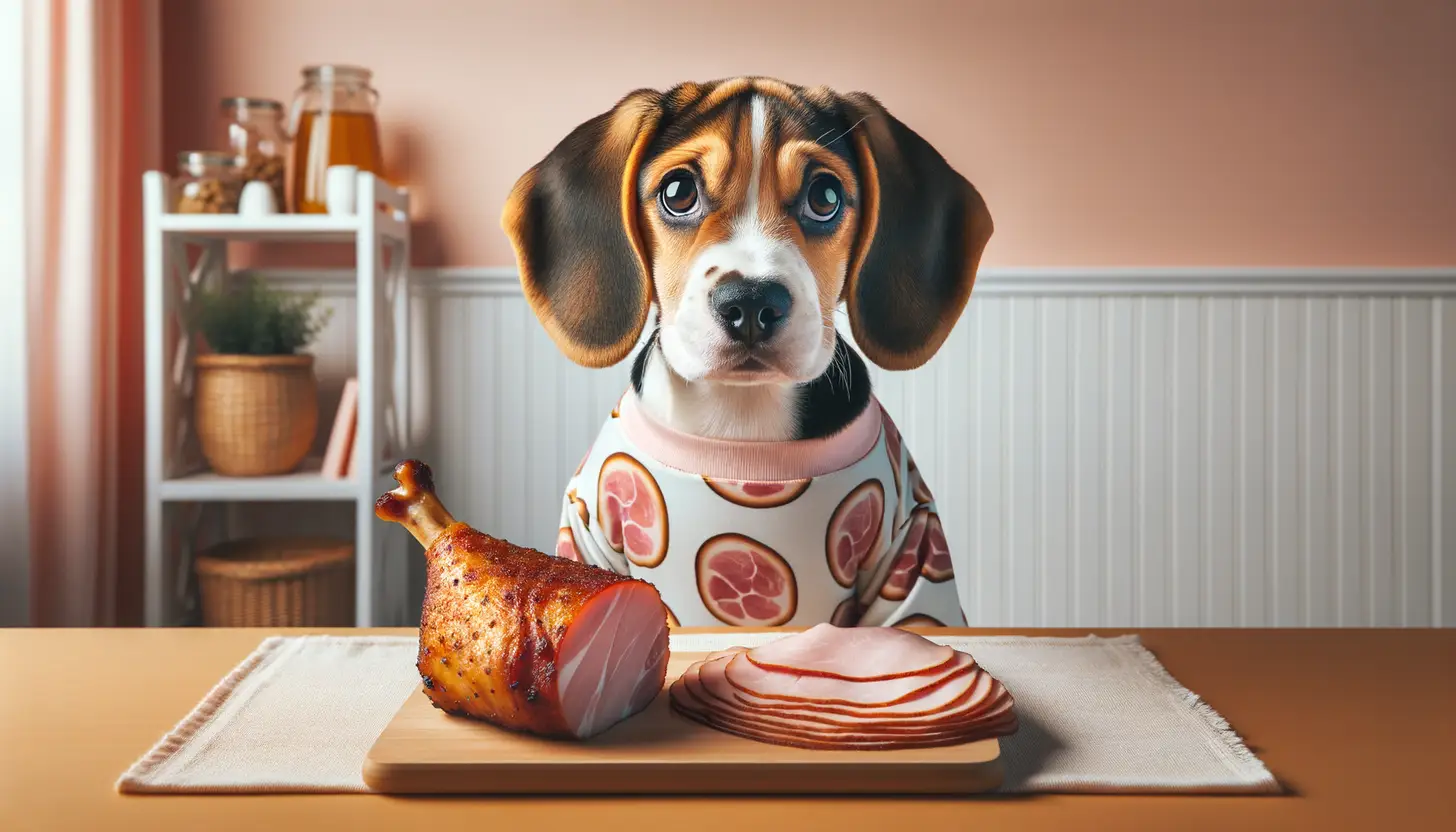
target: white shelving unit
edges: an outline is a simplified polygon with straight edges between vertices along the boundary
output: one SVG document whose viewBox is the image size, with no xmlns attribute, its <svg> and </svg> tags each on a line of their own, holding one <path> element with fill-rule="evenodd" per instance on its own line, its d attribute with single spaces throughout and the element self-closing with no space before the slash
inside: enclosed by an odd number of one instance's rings
<svg viewBox="0 0 1456 832">
<path fill-rule="evenodd" d="M 187 508 L 216 503 L 330 501 L 355 503 L 356 625 L 372 626 L 403 599 L 382 597 L 381 588 L 403 595 L 397 581 L 382 581 L 384 529 L 373 513 L 374 500 L 393 485 L 390 474 L 394 459 L 383 456 L 386 445 L 396 457 L 408 452 L 409 418 L 407 395 L 410 233 L 409 194 L 368 173 L 358 174 L 356 212 L 350 216 L 287 214 L 259 217 L 170 213 L 173 182 L 165 173 L 144 173 L 145 269 L 146 500 L 145 509 L 146 622 L 150 626 L 176 625 L 190 576 L 192 534 L 178 531 L 189 522 Z M 229 279 L 228 242 L 353 243 L 356 253 L 358 418 L 355 436 L 354 458 L 375 463 L 355 466 L 350 479 L 330 479 L 319 473 L 317 459 L 305 463 L 301 471 L 281 476 L 234 479 L 208 471 L 196 450 L 192 424 L 193 344 L 182 318 L 198 287 Z M 319 413 L 326 430 L 332 426 L 333 413 Z"/>
</svg>

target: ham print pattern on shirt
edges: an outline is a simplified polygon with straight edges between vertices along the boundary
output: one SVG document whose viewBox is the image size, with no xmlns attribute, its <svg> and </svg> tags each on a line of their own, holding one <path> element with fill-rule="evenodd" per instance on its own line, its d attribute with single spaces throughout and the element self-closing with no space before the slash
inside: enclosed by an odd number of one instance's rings
<svg viewBox="0 0 1456 832">
<path fill-rule="evenodd" d="M 842 626 L 963 626 L 966 621 L 959 599 L 946 536 L 931 493 L 894 424 L 876 400 L 852 426 L 828 439 L 776 443 L 712 440 L 678 434 L 640 410 L 630 389 L 605 424 L 567 486 L 554 554 L 652 582 L 661 595 L 673 626 L 809 626 L 826 621 Z"/>
</svg>

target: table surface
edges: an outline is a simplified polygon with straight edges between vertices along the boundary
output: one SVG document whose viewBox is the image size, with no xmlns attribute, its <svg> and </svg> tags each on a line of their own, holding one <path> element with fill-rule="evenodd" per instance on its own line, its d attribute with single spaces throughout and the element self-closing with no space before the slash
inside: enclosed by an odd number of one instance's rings
<svg viewBox="0 0 1456 832">
<path fill-rule="evenodd" d="M 730 830 L 965 829 L 988 822 L 995 829 L 1137 828 L 1200 829 L 1442 829 L 1456 810 L 1456 708 L 1456 630 L 1017 630 L 1028 635 L 1138 634 L 1174 676 L 1223 714 L 1290 792 L 1277 796 L 1048 795 L 959 798 L 701 798 L 697 797 L 399 798 L 370 795 L 117 795 L 113 783 L 267 635 L 330 630 L 137 629 L 77 630 L 0 630 L 0 829 L 385 829 L 439 828 L 454 823 L 483 829 Z M 954 634 L 1005 634 L 1013 631 L 967 629 Z M 350 631 L 407 634 L 413 630 Z"/>
</svg>

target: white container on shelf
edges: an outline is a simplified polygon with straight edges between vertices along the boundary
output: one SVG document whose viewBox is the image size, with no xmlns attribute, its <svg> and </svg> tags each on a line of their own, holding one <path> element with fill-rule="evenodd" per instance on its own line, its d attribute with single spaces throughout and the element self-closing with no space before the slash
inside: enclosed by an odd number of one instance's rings
<svg viewBox="0 0 1456 832">
<path fill-rule="evenodd" d="M 326 203 L 329 215 L 353 215 L 356 211 L 356 182 L 359 168 L 351 165 L 333 165 L 326 170 Z"/>
<path fill-rule="evenodd" d="M 260 180 L 254 180 L 244 184 L 239 200 L 239 214 L 250 218 L 254 218 L 276 214 L 278 208 L 273 189 L 268 183 Z"/>
</svg>

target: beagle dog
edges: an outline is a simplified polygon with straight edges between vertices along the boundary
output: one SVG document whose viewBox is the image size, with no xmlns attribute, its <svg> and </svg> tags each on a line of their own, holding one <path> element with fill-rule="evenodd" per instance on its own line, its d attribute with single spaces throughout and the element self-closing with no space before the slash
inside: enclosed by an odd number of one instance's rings
<svg viewBox="0 0 1456 832">
<path fill-rule="evenodd" d="M 863 356 L 889 371 L 920 367 L 939 350 L 968 301 L 993 222 L 981 194 L 930 145 L 869 95 L 748 77 L 631 92 L 609 110 L 580 125 L 519 179 L 506 201 L 501 222 L 515 253 L 524 295 L 547 332 L 569 360 L 588 367 L 612 366 L 632 354 L 631 386 L 567 487 L 557 552 L 655 582 L 681 624 L 815 623 L 832 618 L 852 624 L 964 621 L 952 580 L 913 580 L 908 574 L 949 576 L 950 565 L 933 500 L 890 419 L 873 396 Z M 949 598 L 926 606 L 906 605 L 916 583 L 949 586 Z M 856 349 L 838 334 L 833 316 L 845 303 Z M 820 592 L 805 572 L 818 568 L 830 580 Z"/>
</svg>

